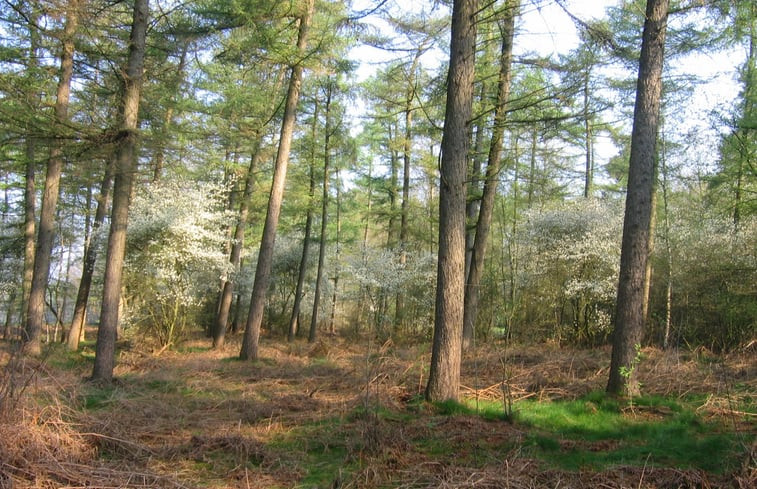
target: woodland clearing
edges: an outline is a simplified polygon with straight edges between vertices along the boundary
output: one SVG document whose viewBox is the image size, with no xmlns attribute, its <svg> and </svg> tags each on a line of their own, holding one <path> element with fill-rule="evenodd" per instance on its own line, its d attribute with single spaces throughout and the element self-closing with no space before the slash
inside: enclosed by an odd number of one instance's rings
<svg viewBox="0 0 757 489">
<path fill-rule="evenodd" d="M 3 343 L 2 416 L 0 423 L 0 487 L 249 488 L 383 488 L 480 487 L 485 488 L 600 487 L 609 488 L 756 487 L 755 438 L 757 431 L 757 365 L 750 351 L 718 356 L 706 351 L 664 351 L 645 347 L 639 369 L 645 397 L 628 401 L 608 398 L 603 394 L 609 362 L 609 348 L 584 350 L 550 344 L 510 345 L 494 340 L 464 355 L 462 403 L 428 404 L 422 400 L 430 354 L 427 343 L 414 345 L 332 336 L 313 344 L 272 339 L 264 341 L 260 362 L 237 361 L 238 341 L 233 337 L 223 350 L 210 350 L 204 338 L 186 342 L 178 350 L 155 355 L 124 343 L 119 354 L 115 383 L 101 386 L 84 380 L 92 365 L 92 344 L 72 354 L 54 345 L 41 362 L 12 355 Z"/>
</svg>

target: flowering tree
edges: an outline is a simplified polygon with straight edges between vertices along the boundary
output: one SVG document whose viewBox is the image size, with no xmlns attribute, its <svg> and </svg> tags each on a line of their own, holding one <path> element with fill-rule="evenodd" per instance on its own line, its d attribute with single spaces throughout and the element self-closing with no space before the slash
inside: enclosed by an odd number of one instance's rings
<svg viewBox="0 0 757 489">
<path fill-rule="evenodd" d="M 221 277 L 231 272 L 224 250 L 224 223 L 230 219 L 223 207 L 227 193 L 221 186 L 211 183 L 199 183 L 181 179 L 159 181 L 149 186 L 134 198 L 133 213 L 127 240 L 127 259 L 125 270 L 127 309 L 125 317 L 127 324 L 137 326 L 140 331 L 154 337 L 161 347 L 168 347 L 178 340 L 190 322 L 197 319 L 206 298 L 213 297 Z"/>
<path fill-rule="evenodd" d="M 526 223 L 517 235 L 519 256 L 518 261 L 522 266 L 519 279 L 524 306 L 522 319 L 527 323 L 553 328 L 559 338 L 567 327 L 569 339 L 579 343 L 592 344 L 605 339 L 609 332 L 618 274 L 621 213 L 619 207 L 595 200 L 583 199 L 565 203 L 546 211 L 532 211 L 526 215 Z"/>
<path fill-rule="evenodd" d="M 407 324 L 414 326 L 430 326 L 431 322 L 430 312 L 433 308 L 434 294 L 435 265 L 436 255 L 419 252 L 405 252 L 405 264 L 399 260 L 399 252 L 380 248 L 366 247 L 361 254 L 348 258 L 346 275 L 350 277 L 357 287 L 358 299 L 358 316 L 362 316 L 366 308 L 374 329 L 381 337 L 389 335 L 387 328 L 392 322 L 392 316 L 388 310 L 390 299 L 399 294 L 403 295 L 405 307 L 409 318 L 415 318 Z"/>
<path fill-rule="evenodd" d="M 736 230 L 730 217 L 715 217 L 711 213 L 695 211 L 689 200 L 685 206 L 673 210 L 671 231 L 672 299 L 673 342 L 694 345 L 702 345 L 718 351 L 727 351 L 745 344 L 755 339 L 755 325 L 757 321 L 757 240 L 757 217 L 743 217 Z M 659 306 L 652 311 L 662 316 Z"/>
</svg>

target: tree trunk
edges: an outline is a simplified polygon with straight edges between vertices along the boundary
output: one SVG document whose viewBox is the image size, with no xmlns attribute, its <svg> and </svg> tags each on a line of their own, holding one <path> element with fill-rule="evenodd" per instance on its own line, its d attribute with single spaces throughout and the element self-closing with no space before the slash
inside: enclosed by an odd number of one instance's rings
<svg viewBox="0 0 757 489">
<path fill-rule="evenodd" d="M 26 326 L 24 334 L 25 350 L 32 355 L 39 355 L 41 351 L 41 333 L 44 322 L 45 308 L 44 296 L 49 276 L 51 257 L 55 236 L 55 217 L 63 165 L 63 146 L 57 135 L 68 118 L 71 82 L 73 75 L 74 37 L 78 25 L 79 1 L 75 0 L 68 4 L 62 42 L 62 50 L 60 58 L 60 71 L 55 104 L 55 139 L 50 150 L 40 214 L 40 220 L 34 262 L 34 266 L 28 305 Z"/>
<path fill-rule="evenodd" d="M 102 182 L 96 210 L 89 241 L 85 244 L 85 253 L 82 273 L 75 303 L 73 316 L 67 339 L 67 346 L 69 350 L 77 350 L 86 318 L 86 310 L 97 257 L 99 230 L 103 223 L 107 213 L 108 204 L 113 177 L 114 167 L 114 161 L 112 157 L 108 162 Z"/>
<path fill-rule="evenodd" d="M 241 360 L 257 360 L 260 330 L 262 324 L 266 295 L 270 278 L 276 233 L 283 196 L 292 137 L 296 120 L 296 111 L 301 85 L 303 66 L 299 61 L 292 68 L 283 117 L 278 151 L 274 168 L 274 173 L 262 238 L 258 258 L 249 311 L 240 356 Z M 297 46 L 300 58 L 304 57 L 307 41 L 307 35 L 314 8 L 314 0 L 308 0 L 306 9 L 300 21 Z"/>
<path fill-rule="evenodd" d="M 125 250 L 129 208 L 137 160 L 136 156 L 138 116 L 145 52 L 145 44 L 149 13 L 149 0 L 135 0 L 127 64 L 124 72 L 122 101 L 118 117 L 119 140 L 115 152 L 115 176 L 110 228 L 107 247 L 104 278 L 103 295 L 92 380 L 108 382 L 112 380 L 115 363 L 115 349 L 117 334 L 123 265 Z"/>
<path fill-rule="evenodd" d="M 631 145 L 628 182 L 621 253 L 620 271 L 613 338 L 613 346 L 607 392 L 613 394 L 637 395 L 639 391 L 636 368 L 636 350 L 641 341 L 644 325 L 643 307 L 645 271 L 648 258 L 654 172 L 662 82 L 664 43 L 669 0 L 648 0 L 642 42 Z"/>
<path fill-rule="evenodd" d="M 321 287 L 323 278 L 323 273 L 325 265 L 325 255 L 327 231 L 328 219 L 328 214 L 330 173 L 330 138 L 331 134 L 330 117 L 332 93 L 332 84 L 330 80 L 328 81 L 325 111 L 324 146 L 324 167 L 322 193 L 322 203 L 321 226 L 319 245 L 319 257 L 317 269 L 312 312 L 308 340 L 311 344 L 316 340 L 317 334 L 318 314 L 320 306 Z"/>
<path fill-rule="evenodd" d="M 413 109 L 412 104 L 415 97 L 415 75 L 421 54 L 425 51 L 423 43 L 418 49 L 415 55 L 408 74 L 408 88 L 405 95 L 404 118 L 403 157 L 403 181 L 399 239 L 400 267 L 404 269 L 407 259 L 407 245 L 410 181 L 412 144 L 412 125 Z M 395 306 L 394 329 L 399 331 L 404 325 L 404 295 L 401 291 L 396 294 Z"/>
<path fill-rule="evenodd" d="M 511 0 L 506 7 L 506 14 L 500 25 L 502 40 L 497 94 L 491 143 L 489 149 L 484 187 L 480 206 L 465 293 L 463 340 L 464 349 L 468 346 L 473 337 L 478 313 L 479 290 L 487 244 L 498 186 L 507 106 L 510 92 L 512 53 L 515 18 L 519 9 L 519 0 Z"/>
<path fill-rule="evenodd" d="M 663 222 L 663 232 L 667 264 L 664 323 L 662 341 L 662 348 L 668 350 L 669 346 L 671 319 L 672 295 L 673 262 L 672 253 L 672 249 L 670 239 L 670 225 L 668 201 L 668 189 L 667 168 L 665 150 L 665 141 L 663 132 L 661 142 L 663 147 L 661 161 L 661 178 L 664 217 Z"/>
<path fill-rule="evenodd" d="M 584 193 L 584 198 L 588 198 L 592 195 L 593 185 L 594 162 L 593 139 L 593 133 L 592 120 L 589 109 L 589 86 L 591 69 L 587 68 L 584 80 L 583 93 L 583 112 L 584 122 L 585 144 L 585 170 Z"/>
<path fill-rule="evenodd" d="M 464 292 L 466 199 L 466 176 L 468 151 L 470 144 L 468 127 L 471 115 L 473 88 L 476 31 L 475 18 L 478 2 L 474 0 L 454 0 L 451 31 L 450 64 L 447 81 L 447 97 L 442 145 L 440 193 L 439 239 L 435 319 L 430 370 L 425 395 L 428 401 L 457 400 L 459 392 Z"/>
<path fill-rule="evenodd" d="M 335 245 L 336 249 L 335 258 L 335 267 L 333 281 L 334 281 L 331 304 L 331 313 L 329 323 L 329 331 L 332 335 L 336 333 L 335 324 L 335 319 L 337 300 L 337 296 L 340 268 L 340 255 L 341 251 L 340 246 L 341 224 L 341 183 L 338 165 L 335 169 L 336 173 L 336 240 Z"/>
<path fill-rule="evenodd" d="M 245 179 L 243 193 L 239 206 L 239 210 L 231 248 L 229 261 L 235 272 L 239 272 L 241 264 L 241 255 L 244 245 L 244 236 L 247 224 L 250 202 L 254 186 L 255 174 L 260 158 L 261 135 L 255 133 L 256 142 L 250 160 L 250 164 Z M 230 278 L 224 282 L 221 294 L 213 332 L 213 348 L 221 348 L 225 341 L 225 336 L 228 325 L 233 297 L 235 278 Z"/>
<path fill-rule="evenodd" d="M 37 140 L 31 136 L 32 128 L 29 124 L 25 144 L 25 180 L 24 203 L 24 262 L 22 284 L 21 321 L 25 326 L 28 316 L 28 307 L 34 268 L 36 224 L 35 220 L 36 206 L 36 184 L 35 180 L 36 166 Z M 29 74 L 32 75 L 38 69 L 39 49 L 38 31 L 36 26 L 30 26 L 29 31 L 30 46 L 29 53 Z M 38 110 L 41 101 L 39 95 L 35 95 L 30 101 L 33 105 L 33 110 Z M 36 24 L 37 20 L 36 16 L 31 20 Z"/>
<path fill-rule="evenodd" d="M 166 149 L 166 143 L 169 139 L 173 123 L 173 117 L 175 109 L 176 98 L 172 95 L 165 113 L 162 126 L 160 126 L 158 133 L 158 143 L 155 154 L 153 158 L 153 182 L 158 182 L 162 177 L 164 165 Z M 174 95 L 180 93 L 182 83 L 184 80 L 184 74 L 186 67 L 186 62 L 190 41 L 187 40 L 183 43 L 176 72 L 173 78 L 170 82 Z"/>
<path fill-rule="evenodd" d="M 297 332 L 299 325 L 300 310 L 307 267 L 310 244 L 310 236 L 312 228 L 314 196 L 315 194 L 315 180 L 316 140 L 319 110 L 319 104 L 316 96 L 315 103 L 311 135 L 313 143 L 310 159 L 308 202 L 302 252 L 298 272 L 298 279 L 294 296 L 292 313 L 290 319 L 287 332 L 287 337 L 289 342 L 293 341 Z"/>
</svg>

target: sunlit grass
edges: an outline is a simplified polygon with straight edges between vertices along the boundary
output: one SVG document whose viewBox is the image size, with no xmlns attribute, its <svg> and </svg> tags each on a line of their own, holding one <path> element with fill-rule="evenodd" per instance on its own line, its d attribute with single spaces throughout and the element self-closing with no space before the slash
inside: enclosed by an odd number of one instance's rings
<svg viewBox="0 0 757 489">
<path fill-rule="evenodd" d="M 705 421 L 689 408 L 673 400 L 661 398 L 642 398 L 635 400 L 633 405 L 623 406 L 617 401 L 599 394 L 593 394 L 579 400 L 547 402 L 523 401 L 516 404 L 516 421 L 530 429 L 526 445 L 530 452 L 562 468 L 574 470 L 585 468 L 600 469 L 615 465 L 651 465 L 701 469 L 717 473 L 725 472 L 736 467 L 741 459 L 740 441 L 734 433 L 727 432 L 718 424 Z"/>
</svg>

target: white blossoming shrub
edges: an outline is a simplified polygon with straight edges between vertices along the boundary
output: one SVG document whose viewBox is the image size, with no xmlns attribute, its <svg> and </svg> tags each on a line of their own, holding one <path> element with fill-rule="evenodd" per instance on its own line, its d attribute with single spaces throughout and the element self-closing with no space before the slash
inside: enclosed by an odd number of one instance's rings
<svg viewBox="0 0 757 489">
<path fill-rule="evenodd" d="M 545 210 L 533 210 L 527 213 L 517 235 L 518 288 L 521 306 L 517 312 L 517 328 L 539 337 L 550 337 L 582 344 L 595 344 L 605 341 L 610 332 L 618 278 L 622 224 L 622 209 L 618 204 L 582 199 L 563 203 Z"/>
<path fill-rule="evenodd" d="M 731 219 L 717 218 L 696 212 L 690 208 L 678 210 L 671 220 L 672 278 L 672 343 L 691 346 L 703 345 L 715 351 L 726 351 L 744 345 L 757 338 L 757 218 L 744 218 L 736 230 Z M 658 291 L 664 287 L 663 277 L 667 265 L 660 259 L 660 273 L 657 277 L 656 284 Z M 660 318 L 664 313 L 664 301 L 658 300 L 656 305 L 653 301 L 653 312 Z M 663 253 L 662 246 L 658 246 L 658 254 Z"/>
<path fill-rule="evenodd" d="M 215 300 L 221 278 L 230 272 L 227 255 L 224 250 L 226 228 L 234 219 L 225 210 L 226 190 L 218 184 L 193 182 L 181 179 L 171 179 L 140 188 L 132 204 L 127 239 L 127 256 L 124 271 L 126 295 L 125 326 L 131 326 L 156 340 L 162 348 L 177 343 L 189 325 L 195 324 L 205 302 Z"/>
<path fill-rule="evenodd" d="M 365 314 L 369 317 L 375 332 L 380 336 L 387 336 L 393 320 L 393 312 L 397 294 L 402 294 L 408 333 L 430 333 L 433 320 L 436 272 L 436 255 L 428 252 L 407 252 L 405 265 L 401 264 L 399 252 L 382 248 L 368 247 L 362 253 L 348 257 L 345 274 L 354 286 L 352 300 L 362 310 L 355 313 L 361 319 Z"/>
</svg>

